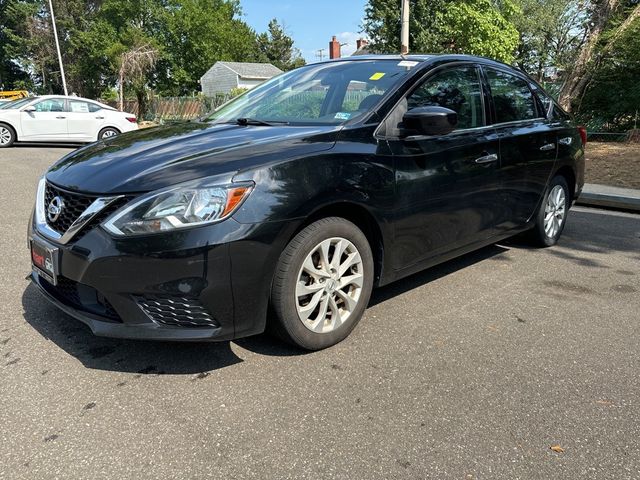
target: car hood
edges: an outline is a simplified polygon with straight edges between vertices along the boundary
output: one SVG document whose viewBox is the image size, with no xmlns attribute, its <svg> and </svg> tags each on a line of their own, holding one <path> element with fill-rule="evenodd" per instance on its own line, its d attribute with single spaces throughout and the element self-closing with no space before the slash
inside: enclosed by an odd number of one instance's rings
<svg viewBox="0 0 640 480">
<path fill-rule="evenodd" d="M 332 148 L 340 127 L 334 126 L 243 126 L 232 124 L 213 124 L 193 122 L 139 130 L 86 146 L 67 155 L 51 167 L 46 174 L 47 180 L 60 187 L 75 191 L 105 195 L 151 191 L 186 181 L 217 175 L 231 179 L 237 172 L 251 169 L 263 164 L 279 162 Z"/>
</svg>

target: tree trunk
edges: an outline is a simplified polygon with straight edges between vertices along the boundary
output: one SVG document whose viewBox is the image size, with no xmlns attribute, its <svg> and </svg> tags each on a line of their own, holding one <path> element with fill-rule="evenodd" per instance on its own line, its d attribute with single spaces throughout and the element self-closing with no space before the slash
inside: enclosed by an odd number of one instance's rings
<svg viewBox="0 0 640 480">
<path fill-rule="evenodd" d="M 121 112 L 124 111 L 124 61 L 123 64 L 120 68 L 119 73 L 119 109 Z"/>
<path fill-rule="evenodd" d="M 559 102 L 562 107 L 570 112 L 572 105 L 572 101 L 577 98 L 581 97 L 590 79 L 589 64 L 594 54 L 599 38 L 612 14 L 617 8 L 619 4 L 619 0 L 603 0 L 602 4 L 595 12 L 592 20 L 594 24 L 585 43 L 583 45 L 575 62 L 574 67 L 566 79 L 561 90 L 559 97 Z"/>
<path fill-rule="evenodd" d="M 136 94 L 138 105 L 138 111 L 137 115 L 139 120 L 143 120 L 147 112 L 147 99 L 146 92 L 144 88 L 145 87 L 141 87 L 136 89 Z"/>
</svg>

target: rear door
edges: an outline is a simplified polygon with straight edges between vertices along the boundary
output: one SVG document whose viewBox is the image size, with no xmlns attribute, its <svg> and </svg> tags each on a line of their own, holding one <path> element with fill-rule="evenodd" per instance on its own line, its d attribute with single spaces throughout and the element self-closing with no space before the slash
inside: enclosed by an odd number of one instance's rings
<svg viewBox="0 0 640 480">
<path fill-rule="evenodd" d="M 104 121 L 104 113 L 100 111 L 101 109 L 98 105 L 79 99 L 69 99 L 68 125 L 69 135 L 72 139 L 80 141 L 93 141 L 97 140 L 97 135 L 100 128 Z"/>
<path fill-rule="evenodd" d="M 501 199 L 497 172 L 499 164 L 499 143 L 493 128 L 487 126 L 485 107 L 486 102 L 478 66 L 470 64 L 459 64 L 443 67 L 431 73 L 398 104 L 384 122 L 381 131 L 394 158 L 396 182 L 394 262 L 397 269 L 405 268 L 491 236 L 501 221 Z M 458 115 L 458 129 L 446 136 L 407 136 L 402 133 L 402 117 L 409 109 L 431 105 L 441 106 L 454 110 Z"/>
<path fill-rule="evenodd" d="M 66 102 L 64 98 L 46 98 L 34 104 L 35 110 L 30 112 L 25 111 L 21 111 L 20 115 L 20 119 L 22 134 L 20 139 L 27 141 L 68 141 Z"/>
<path fill-rule="evenodd" d="M 492 99 L 492 118 L 500 143 L 500 164 L 504 204 L 509 210 L 509 221 L 503 225 L 504 229 L 522 226 L 535 212 L 544 192 L 556 160 L 558 147 L 558 129 L 552 126 L 541 103 L 534 94 L 526 77 L 515 72 L 487 66 L 482 66 Z"/>
</svg>

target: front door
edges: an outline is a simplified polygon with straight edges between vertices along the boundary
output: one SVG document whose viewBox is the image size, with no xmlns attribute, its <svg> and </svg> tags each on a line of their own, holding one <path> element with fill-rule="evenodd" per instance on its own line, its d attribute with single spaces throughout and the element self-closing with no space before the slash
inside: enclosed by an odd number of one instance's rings
<svg viewBox="0 0 640 480">
<path fill-rule="evenodd" d="M 486 101 L 479 70 L 475 65 L 458 65 L 438 70 L 431 74 L 397 105 L 381 129 L 394 160 L 396 183 L 394 265 L 396 269 L 406 268 L 450 251 L 490 237 L 495 233 L 497 225 L 503 223 L 499 174 L 499 141 L 494 129 L 487 126 L 485 106 Z M 458 112 L 458 129 L 448 135 L 435 137 L 421 136 L 407 136 L 403 134 L 401 121 L 403 113 L 413 108 L 433 105 L 445 107 Z"/>
<path fill-rule="evenodd" d="M 21 111 L 20 115 L 21 129 L 22 133 L 19 140 L 32 141 L 63 141 L 67 140 L 68 133 L 67 126 L 67 120 L 66 103 L 64 98 L 47 98 L 33 105 L 36 111 Z"/>
</svg>

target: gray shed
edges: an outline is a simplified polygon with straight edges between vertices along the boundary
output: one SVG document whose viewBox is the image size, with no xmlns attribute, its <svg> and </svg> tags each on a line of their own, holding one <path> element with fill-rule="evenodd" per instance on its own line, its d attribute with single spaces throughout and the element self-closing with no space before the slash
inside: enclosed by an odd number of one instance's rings
<svg viewBox="0 0 640 480">
<path fill-rule="evenodd" d="M 235 88 L 245 88 L 250 89 L 282 72 L 280 69 L 269 63 L 255 63 L 237 62 L 217 61 L 200 79 L 202 93 L 206 96 L 213 96 L 220 93 L 228 93 Z"/>
</svg>

